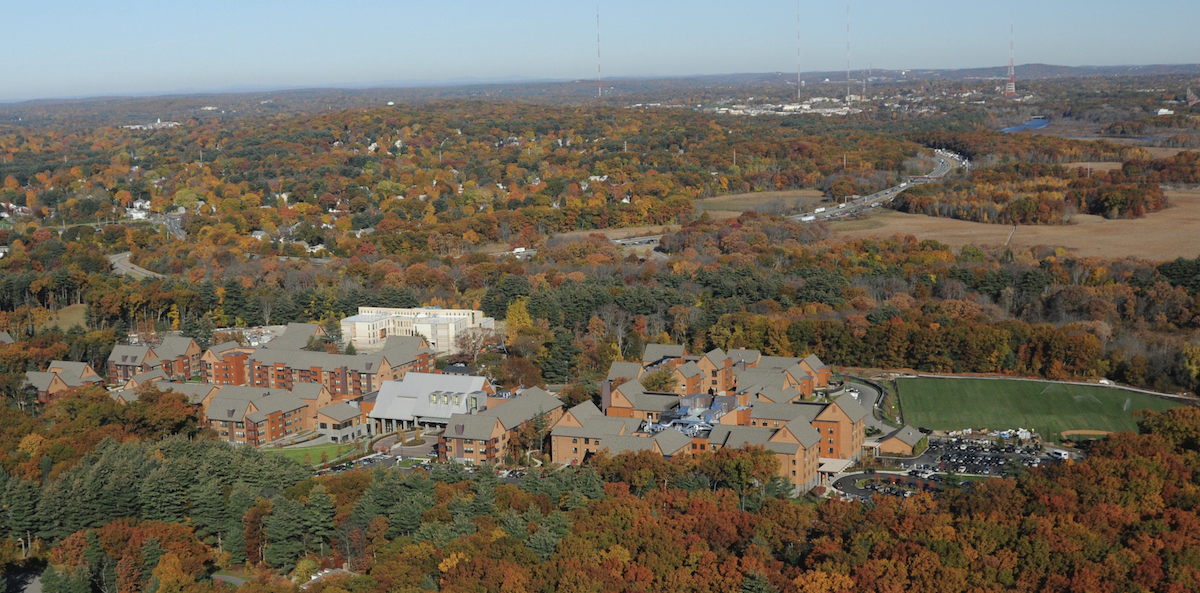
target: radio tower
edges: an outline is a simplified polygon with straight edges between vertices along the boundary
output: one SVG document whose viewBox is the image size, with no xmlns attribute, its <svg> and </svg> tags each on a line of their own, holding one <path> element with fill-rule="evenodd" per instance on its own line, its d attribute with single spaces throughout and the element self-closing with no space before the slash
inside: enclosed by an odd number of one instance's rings
<svg viewBox="0 0 1200 593">
<path fill-rule="evenodd" d="M 1015 71 L 1014 32 L 1014 25 L 1010 24 L 1010 59 L 1008 71 L 1008 81 L 1005 88 L 1005 97 L 1017 97 Z"/>
<path fill-rule="evenodd" d="M 847 87 L 846 100 L 848 104 L 850 102 L 851 92 L 850 63 L 850 0 L 847 0 L 846 7 L 847 11 L 846 28 L 846 63 Z"/>
<path fill-rule="evenodd" d="M 597 5 L 597 14 L 596 18 L 597 26 L 597 82 L 598 98 L 602 98 L 602 81 L 600 45 L 600 12 L 599 5 Z"/>
<path fill-rule="evenodd" d="M 797 3 L 797 82 L 797 101 L 800 101 L 801 97 L 802 78 L 801 71 L 801 10 L 800 1 L 798 0 Z"/>
</svg>

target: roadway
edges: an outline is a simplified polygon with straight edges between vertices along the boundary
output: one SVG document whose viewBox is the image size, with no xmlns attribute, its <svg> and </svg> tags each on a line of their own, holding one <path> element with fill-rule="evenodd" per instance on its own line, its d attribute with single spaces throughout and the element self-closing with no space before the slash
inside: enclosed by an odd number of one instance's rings
<svg viewBox="0 0 1200 593">
<path fill-rule="evenodd" d="M 877 207 L 883 203 L 892 201 L 898 194 L 907 189 L 914 186 L 941 180 L 953 170 L 957 164 L 959 157 L 950 153 L 943 153 L 939 151 L 934 154 L 936 165 L 934 171 L 925 176 L 911 177 L 901 184 L 870 195 L 851 200 L 836 206 L 819 208 L 811 212 L 797 214 L 788 217 L 789 219 L 802 222 L 822 221 L 868 211 L 869 209 Z"/>
<path fill-rule="evenodd" d="M 164 278 L 164 276 L 145 269 L 131 263 L 130 258 L 131 252 L 125 252 L 108 256 L 107 258 L 115 273 L 122 275 L 129 275 L 138 278 L 144 278 L 148 277 L 155 278 Z"/>
</svg>

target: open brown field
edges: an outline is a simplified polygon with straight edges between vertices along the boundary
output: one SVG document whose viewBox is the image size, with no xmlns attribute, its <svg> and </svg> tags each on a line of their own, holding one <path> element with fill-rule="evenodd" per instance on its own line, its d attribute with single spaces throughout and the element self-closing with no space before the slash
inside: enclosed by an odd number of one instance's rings
<svg viewBox="0 0 1200 593">
<path fill-rule="evenodd" d="M 823 198 L 822 191 L 809 189 L 765 192 L 756 192 L 702 199 L 695 202 L 697 212 L 707 211 L 715 217 L 717 212 L 728 213 L 728 212 L 739 213 L 777 202 L 785 208 L 798 211 L 808 211 L 817 206 Z"/>
<path fill-rule="evenodd" d="M 1200 255 L 1200 241 L 1196 241 L 1196 233 L 1200 226 L 1200 190 L 1174 190 L 1166 192 L 1172 207 L 1141 219 L 1127 220 L 1108 220 L 1098 216 L 1075 215 L 1075 224 L 1063 226 L 1020 226 L 1013 235 L 1011 245 L 1016 248 L 1028 249 L 1038 246 L 1064 247 L 1068 252 L 1081 256 L 1117 258 L 1130 257 L 1156 261 L 1163 261 L 1183 257 L 1193 258 Z M 863 229 L 869 224 L 852 221 L 835 223 L 830 226 L 841 236 L 852 239 L 868 237 L 886 238 L 898 234 L 915 236 L 919 239 L 935 239 L 956 248 L 969 244 L 993 246 L 1003 245 L 1012 231 L 1012 226 L 986 224 L 887 211 L 873 214 L 869 223 L 879 221 L 881 226 Z"/>
<path fill-rule="evenodd" d="M 601 234 L 611 239 L 621 239 L 635 237 L 659 235 L 673 232 L 679 229 L 679 225 L 655 225 L 653 226 L 646 226 L 580 231 L 575 231 L 556 235 L 556 237 L 571 240 L 584 238 L 592 234 Z"/>
<path fill-rule="evenodd" d="M 87 309 L 87 304 L 78 304 L 65 307 L 55 312 L 54 316 L 42 329 L 57 327 L 62 330 L 67 330 L 76 325 L 82 327 L 86 327 L 86 321 L 85 317 Z"/>
<path fill-rule="evenodd" d="M 1079 162 L 1075 163 L 1066 163 L 1064 166 L 1068 168 L 1075 168 L 1077 169 L 1088 168 L 1094 171 L 1108 171 L 1121 169 L 1124 164 L 1120 162 Z"/>
</svg>

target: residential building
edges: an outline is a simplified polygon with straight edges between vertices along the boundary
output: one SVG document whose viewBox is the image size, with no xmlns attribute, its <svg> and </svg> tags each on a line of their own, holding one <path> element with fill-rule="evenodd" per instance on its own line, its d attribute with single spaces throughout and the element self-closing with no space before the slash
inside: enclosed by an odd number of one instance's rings
<svg viewBox="0 0 1200 593">
<path fill-rule="evenodd" d="M 108 358 L 108 381 L 115 384 L 126 381 L 136 375 L 142 374 L 150 371 L 158 366 L 158 357 L 149 345 L 129 345 L 117 344 L 113 349 Z"/>
<path fill-rule="evenodd" d="M 308 347 L 312 340 L 327 334 L 319 324 L 305 323 L 289 323 L 281 334 L 261 346 L 263 349 L 299 351 Z"/>
<path fill-rule="evenodd" d="M 369 350 L 383 346 L 389 336 L 422 336 L 427 340 L 429 347 L 440 355 L 458 354 L 457 338 L 467 331 L 494 329 L 494 320 L 483 316 L 482 311 L 465 309 L 443 309 L 435 307 L 409 308 L 360 307 L 357 315 L 341 320 L 343 340 L 354 345 L 358 350 Z"/>
<path fill-rule="evenodd" d="M 0 331 L 0 345 L 10 345 L 15 343 L 14 338 L 6 331 Z"/>
<path fill-rule="evenodd" d="M 630 418 L 636 418 L 650 422 L 656 422 L 662 414 L 671 410 L 677 406 L 680 397 L 676 394 L 653 393 L 647 392 L 639 381 L 633 380 L 621 384 L 614 388 L 610 381 L 605 381 L 601 390 L 602 409 L 607 416 Z"/>
<path fill-rule="evenodd" d="M 375 397 L 375 403 L 368 416 L 372 420 L 376 434 L 383 434 L 419 426 L 446 426 L 454 414 L 469 414 L 487 409 L 489 398 L 497 393 L 488 379 L 484 377 L 439 374 L 423 372 L 408 372 L 400 381 L 386 381 L 381 384 Z"/>
<path fill-rule="evenodd" d="M 38 403 L 46 403 L 55 395 L 62 392 L 92 384 L 104 387 L 104 380 L 89 364 L 81 362 L 52 361 L 45 372 L 39 372 L 31 371 L 26 373 L 26 386 L 35 390 Z"/>
<path fill-rule="evenodd" d="M 351 400 L 338 403 L 325 407 L 316 412 L 317 429 L 324 434 L 329 442 L 342 443 L 354 441 L 362 437 L 370 435 L 369 425 L 364 417 L 360 404 L 357 400 Z"/>
<path fill-rule="evenodd" d="M 485 463 L 496 464 L 504 462 L 513 451 L 512 447 L 520 432 L 540 418 L 547 430 L 560 420 L 563 413 L 561 400 L 541 388 L 532 388 L 498 406 L 474 413 L 456 413 L 449 418 L 447 426 L 438 443 L 438 456 L 442 461 L 450 460 L 477 465 Z"/>
<path fill-rule="evenodd" d="M 906 425 L 879 439 L 879 455 L 910 457 L 917 453 L 917 449 L 924 449 L 921 444 L 928 437 L 914 427 Z"/>
<path fill-rule="evenodd" d="M 305 402 L 288 390 L 247 387 L 224 387 L 207 404 L 204 420 L 217 434 L 219 438 L 234 444 L 256 446 L 270 443 L 313 427 L 308 419 Z"/>
<path fill-rule="evenodd" d="M 201 349 L 194 339 L 181 336 L 169 336 L 162 338 L 159 344 L 153 347 L 154 354 L 158 357 L 160 366 L 167 376 L 174 378 L 180 378 L 187 379 L 200 374 L 200 359 L 203 353 Z"/>
</svg>

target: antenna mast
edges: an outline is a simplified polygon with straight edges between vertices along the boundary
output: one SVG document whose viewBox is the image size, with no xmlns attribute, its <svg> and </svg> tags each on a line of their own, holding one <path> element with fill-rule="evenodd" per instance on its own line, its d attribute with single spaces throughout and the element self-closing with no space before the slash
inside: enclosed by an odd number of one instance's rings
<svg viewBox="0 0 1200 593">
<path fill-rule="evenodd" d="M 600 12 L 599 5 L 597 5 L 596 17 L 597 31 L 597 82 L 598 98 L 602 97 L 602 81 L 601 60 L 600 29 Z"/>
<path fill-rule="evenodd" d="M 847 18 L 846 19 L 846 63 L 847 87 L 846 100 L 848 104 L 850 102 L 851 90 L 850 65 L 850 0 L 847 0 L 846 5 Z"/>
<path fill-rule="evenodd" d="M 1015 64 L 1014 25 L 1010 23 L 1010 59 L 1008 71 L 1008 81 L 1005 88 L 1005 95 L 1011 98 L 1017 95 L 1015 83 L 1016 83 L 1015 72 Z"/>
<path fill-rule="evenodd" d="M 801 10 L 800 1 L 797 0 L 797 82 L 797 101 L 800 101 L 801 97 L 801 87 L 802 83 L 801 68 Z"/>
</svg>

